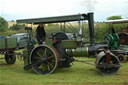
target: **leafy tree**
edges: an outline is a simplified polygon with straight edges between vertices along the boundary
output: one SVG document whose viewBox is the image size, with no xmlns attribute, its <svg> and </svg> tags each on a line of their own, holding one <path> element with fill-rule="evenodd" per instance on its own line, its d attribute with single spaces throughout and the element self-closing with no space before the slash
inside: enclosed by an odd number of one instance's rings
<svg viewBox="0 0 128 85">
<path fill-rule="evenodd" d="M 15 24 L 9 28 L 12 30 L 18 30 L 26 28 L 25 27 L 25 25 L 23 24 L 21 25 L 19 24 Z"/>
<path fill-rule="evenodd" d="M 111 20 L 122 19 L 122 17 L 120 16 L 111 16 L 107 18 L 107 20 Z"/>
<path fill-rule="evenodd" d="M 0 31 L 6 31 L 4 30 L 8 29 L 8 22 L 2 17 L 0 17 Z"/>
</svg>

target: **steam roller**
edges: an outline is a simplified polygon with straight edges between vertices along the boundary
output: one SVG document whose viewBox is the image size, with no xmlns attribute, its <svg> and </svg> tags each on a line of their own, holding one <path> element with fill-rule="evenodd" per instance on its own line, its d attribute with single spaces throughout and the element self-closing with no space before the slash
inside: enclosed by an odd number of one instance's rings
<svg viewBox="0 0 128 85">
<path fill-rule="evenodd" d="M 92 56 L 93 54 L 93 57 L 96 52 L 97 54 L 97 56 L 95 64 L 97 69 L 101 72 L 101 74 L 105 75 L 109 75 L 114 74 L 119 71 L 120 66 L 120 62 L 118 58 L 112 53 L 108 50 L 104 50 L 97 52 L 95 51 L 102 47 L 104 46 L 102 44 L 98 45 L 91 47 L 93 46 L 88 45 L 78 46 L 81 45 L 77 43 L 79 43 L 79 41 L 69 40 L 68 39 L 67 35 L 64 33 L 59 32 L 54 35 L 52 35 L 52 39 L 56 39 L 54 40 L 53 41 L 53 46 L 45 45 L 40 45 L 36 47 L 31 51 L 30 56 L 30 63 L 33 70 L 34 71 L 39 74 L 49 74 L 55 71 L 57 67 L 58 68 L 67 68 L 71 67 L 71 63 L 77 60 L 73 57 L 79 57 Z M 61 39 L 60 37 L 61 35 Z"/>
<path fill-rule="evenodd" d="M 86 14 L 69 15 L 65 16 L 49 17 L 43 18 L 27 19 L 17 20 L 18 23 L 38 24 L 43 23 L 43 24 L 56 23 L 65 23 L 63 24 L 73 21 L 78 21 L 79 23 L 79 33 L 76 32 L 72 35 L 67 35 L 66 32 L 60 32 L 52 33 L 49 35 L 49 39 L 52 39 L 51 44 L 46 43 L 46 44 L 39 45 L 35 47 L 31 40 L 32 36 L 31 37 L 32 29 L 26 28 L 27 32 L 31 35 L 28 38 L 29 40 L 27 44 L 27 48 L 23 51 L 24 57 L 24 69 L 27 70 L 32 68 L 33 71 L 39 74 L 49 74 L 53 73 L 56 69 L 57 68 L 68 68 L 72 66 L 72 62 L 74 61 L 83 62 L 87 62 L 85 61 L 76 60 L 75 57 L 89 57 L 93 56 L 97 58 L 96 59 L 95 65 L 98 70 L 103 74 L 109 75 L 110 74 L 114 74 L 119 71 L 120 66 L 120 62 L 116 55 L 113 54 L 109 49 L 109 45 L 103 42 L 99 43 L 95 43 L 94 30 L 94 22 L 93 13 L 88 13 Z M 82 27 L 80 22 L 86 20 L 88 21 L 89 37 L 89 41 L 84 40 L 85 36 L 83 36 Z M 73 36 L 73 38 L 69 38 L 72 36 Z M 115 48 L 115 47 L 116 46 L 112 47 Z"/>
</svg>

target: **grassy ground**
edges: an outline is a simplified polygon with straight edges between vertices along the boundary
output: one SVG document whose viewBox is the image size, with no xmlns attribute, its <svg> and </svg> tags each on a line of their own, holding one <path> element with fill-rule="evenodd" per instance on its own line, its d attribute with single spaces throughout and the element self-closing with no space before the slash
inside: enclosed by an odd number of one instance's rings
<svg viewBox="0 0 128 85">
<path fill-rule="evenodd" d="M 33 72 L 32 70 L 26 71 L 23 70 L 23 61 L 16 60 L 18 61 L 13 65 L 7 65 L 4 60 L 0 60 L 0 85 L 128 85 L 128 63 L 124 63 L 118 73 L 114 75 L 106 76 L 101 75 L 94 66 L 88 65 L 83 63 L 75 62 L 74 62 L 72 67 L 70 68 L 57 69 L 53 74 L 47 75 L 39 75 Z M 79 58 L 83 60 L 89 60 L 84 58 L 83 58 Z M 92 65 L 94 61 L 91 61 Z"/>
</svg>

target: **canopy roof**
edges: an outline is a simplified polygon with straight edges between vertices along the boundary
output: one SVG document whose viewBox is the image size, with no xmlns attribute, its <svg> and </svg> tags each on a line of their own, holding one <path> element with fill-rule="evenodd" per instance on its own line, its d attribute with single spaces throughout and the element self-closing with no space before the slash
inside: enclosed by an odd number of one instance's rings
<svg viewBox="0 0 128 85">
<path fill-rule="evenodd" d="M 124 23 L 128 23 L 128 19 L 120 19 L 116 20 L 111 20 L 105 21 L 106 23 L 117 24 Z"/>
<path fill-rule="evenodd" d="M 17 23 L 22 23 L 35 24 L 44 23 L 42 24 L 55 23 L 68 22 L 73 21 L 88 20 L 88 24 L 90 39 L 90 44 L 91 46 L 95 44 L 94 31 L 94 20 L 93 11 L 92 13 L 82 14 L 71 15 L 61 16 L 52 17 L 40 18 L 26 19 L 17 20 Z"/>
<path fill-rule="evenodd" d="M 55 23 L 65 22 L 74 21 L 84 20 L 88 20 L 88 14 L 91 14 L 89 13 L 87 14 L 80 14 L 72 15 L 60 16 L 50 17 L 40 18 L 26 19 L 22 19 L 16 20 L 18 24 L 19 23 L 25 23 L 32 24 L 36 24 L 43 23 L 41 24 Z"/>
</svg>

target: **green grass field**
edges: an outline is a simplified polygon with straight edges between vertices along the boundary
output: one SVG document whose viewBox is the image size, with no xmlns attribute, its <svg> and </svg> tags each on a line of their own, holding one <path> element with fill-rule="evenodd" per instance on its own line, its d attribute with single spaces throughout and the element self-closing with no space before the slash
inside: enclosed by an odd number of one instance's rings
<svg viewBox="0 0 128 85">
<path fill-rule="evenodd" d="M 14 65 L 7 65 L 4 60 L 0 60 L 0 85 L 128 85 L 128 63 L 123 63 L 121 68 L 120 68 L 119 72 L 114 75 L 106 76 L 101 75 L 94 66 L 93 66 L 78 62 L 74 62 L 72 67 L 71 68 L 67 68 L 55 69 L 57 70 L 53 73 L 48 75 L 40 75 L 33 72 L 32 70 L 26 71 L 23 70 L 23 61 L 19 61 L 18 59 Z M 90 60 L 90 59 L 84 58 L 79 58 L 82 60 Z M 91 59 L 91 60 L 93 60 L 89 63 L 94 63 L 94 60 Z"/>
</svg>

